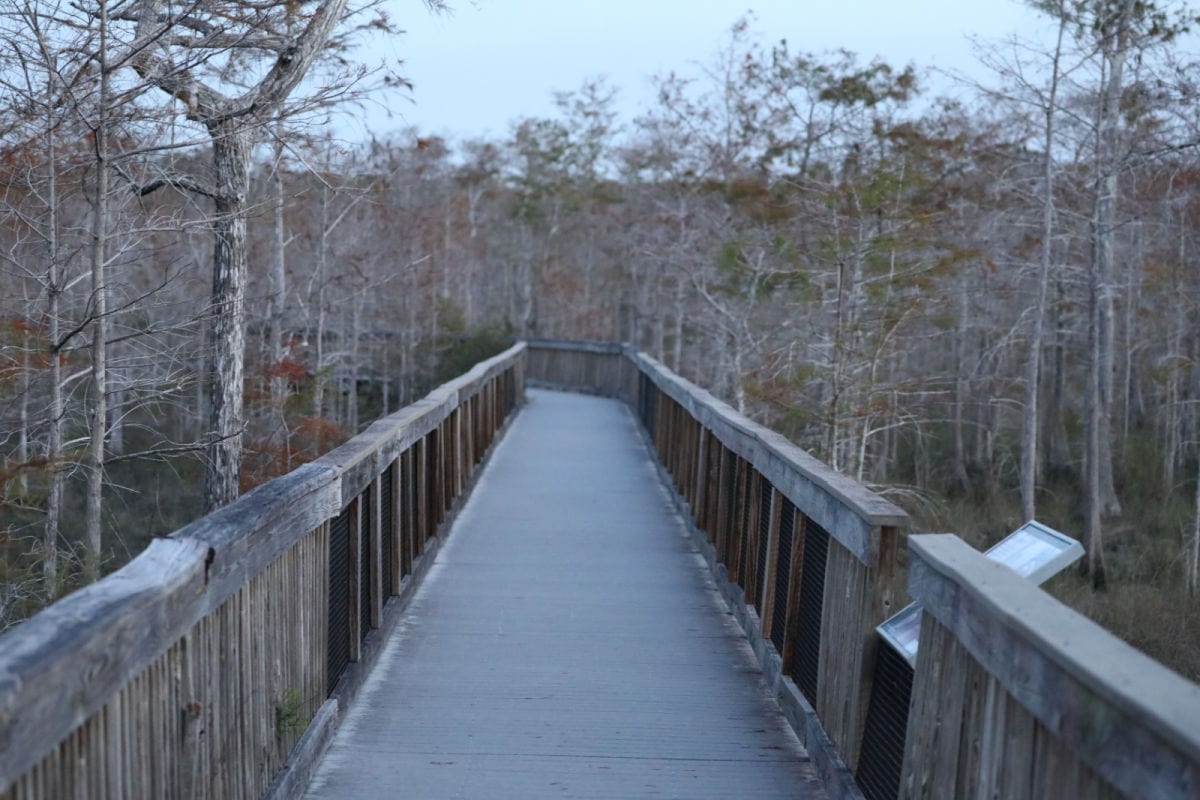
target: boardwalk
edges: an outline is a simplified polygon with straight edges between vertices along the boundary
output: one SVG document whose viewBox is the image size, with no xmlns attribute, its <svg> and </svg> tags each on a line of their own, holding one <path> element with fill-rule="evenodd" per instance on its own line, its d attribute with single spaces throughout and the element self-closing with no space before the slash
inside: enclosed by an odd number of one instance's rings
<svg viewBox="0 0 1200 800">
<path fill-rule="evenodd" d="M 529 402 L 498 449 L 419 593 L 337 735 L 310 788 L 309 798 L 806 798 L 823 796 L 806 754 L 770 699 L 738 628 L 721 605 L 662 488 L 628 410 L 613 400 L 530 391 Z"/>
</svg>

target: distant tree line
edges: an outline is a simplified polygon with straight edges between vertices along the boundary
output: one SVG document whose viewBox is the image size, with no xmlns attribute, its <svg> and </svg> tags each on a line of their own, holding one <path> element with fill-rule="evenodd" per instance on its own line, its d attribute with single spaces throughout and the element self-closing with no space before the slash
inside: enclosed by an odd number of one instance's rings
<svg viewBox="0 0 1200 800">
<path fill-rule="evenodd" d="M 1200 659 L 1149 640 L 1142 621 L 1166 604 L 1194 610 L 1200 575 L 1200 316 L 1200 113 L 1200 74 L 1177 43 L 1193 21 L 1184 6 L 1116 0 L 1038 0 L 1049 40 L 997 42 L 979 50 L 992 78 L 949 99 L 929 95 L 919 69 L 765 43 L 742 21 L 702 68 L 656 77 L 657 101 L 635 120 L 618 118 L 614 90 L 598 79 L 558 96 L 555 117 L 518 120 L 503 139 L 449 142 L 411 130 L 364 144 L 345 144 L 272 108 L 254 126 L 239 209 L 223 210 L 203 189 L 220 176 L 210 126 L 193 111 L 191 127 L 165 122 L 160 105 L 187 103 L 146 65 L 109 85 L 111 115 L 59 110 L 60 75 L 89 77 L 103 66 L 64 69 L 6 51 L 6 81 L 32 69 L 4 114 L 0 297 L 0 414 L 6 581 L 44 595 L 45 585 L 17 580 L 45 574 L 47 516 L 59 515 L 58 548 L 86 540 L 85 482 L 102 473 L 103 564 L 120 563 L 149 532 L 165 532 L 203 508 L 205 465 L 232 463 L 213 443 L 236 442 L 242 449 L 237 491 L 292 468 L 517 336 L 628 340 L 829 462 L 908 505 L 926 525 L 952 527 L 982 544 L 1034 516 L 1086 540 L 1086 578 L 1059 589 L 1070 600 L 1195 677 Z M 244 220 L 244 375 L 214 385 L 241 385 L 229 423 L 212 416 L 214 323 L 230 302 L 213 294 L 213 267 L 228 220 Z M 98 198 L 107 198 L 104 291 L 93 288 Z M 1138 609 L 1119 619 L 1108 598 L 1138 596 Z M 108 130 L 107 157 L 97 157 L 96 131 Z M 298 17 L 271 34 L 297 36 Z M 233 46 L 206 28 L 211 46 Z M 221 65 L 241 67 L 237 48 Z"/>
</svg>

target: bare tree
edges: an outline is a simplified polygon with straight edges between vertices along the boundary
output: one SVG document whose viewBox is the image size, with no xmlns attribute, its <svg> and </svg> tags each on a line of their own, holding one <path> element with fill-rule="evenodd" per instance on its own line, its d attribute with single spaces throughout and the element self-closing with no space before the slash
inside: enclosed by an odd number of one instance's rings
<svg viewBox="0 0 1200 800">
<path fill-rule="evenodd" d="M 127 60 L 140 76 L 179 102 L 188 120 L 204 128 L 212 148 L 212 180 L 206 183 L 193 177 L 167 176 L 158 185 L 173 185 L 204 196 L 213 201 L 213 265 L 208 373 L 209 442 L 205 486 L 205 506 L 210 510 L 230 502 L 238 495 L 243 429 L 244 308 L 247 265 L 247 205 L 249 193 L 251 149 L 265 126 L 274 119 L 329 42 L 347 9 L 347 0 L 336 0 L 269 6 L 244 2 L 208 2 L 179 7 L 162 0 L 141 0 L 127 13 L 136 26 L 136 37 Z M 220 68 L 233 64 L 242 76 L 253 76 L 258 65 L 265 65 L 265 72 L 246 87 L 224 86 Z M 345 84 L 319 91 L 326 100 Z"/>
<path fill-rule="evenodd" d="M 1066 0 L 1052 0 L 1047 8 L 1059 21 L 1054 51 L 1050 63 L 1050 72 L 1041 110 L 1044 116 L 1043 134 L 1041 243 L 1033 321 L 1026 366 L 1020 471 L 1021 516 L 1030 521 L 1036 516 L 1036 497 L 1040 418 L 1039 405 L 1041 385 L 1041 366 L 1053 248 L 1054 227 L 1055 127 L 1064 38 L 1069 20 L 1066 10 Z"/>
</svg>

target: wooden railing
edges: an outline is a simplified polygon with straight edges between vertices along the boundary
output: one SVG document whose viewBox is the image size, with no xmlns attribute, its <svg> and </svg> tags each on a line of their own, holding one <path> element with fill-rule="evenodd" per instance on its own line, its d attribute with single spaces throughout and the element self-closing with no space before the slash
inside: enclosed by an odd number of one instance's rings
<svg viewBox="0 0 1200 800">
<path fill-rule="evenodd" d="M 530 341 L 529 384 L 576 389 L 623 399 L 633 406 L 703 550 L 791 723 L 813 758 L 832 797 L 909 798 L 990 797 L 1027 798 L 1200 798 L 1200 688 L 1133 650 L 1008 569 L 985 558 L 954 536 L 910 536 L 909 593 L 925 607 L 916 673 L 873 630 L 900 605 L 892 590 L 900 582 L 905 513 L 637 351 L 608 344 Z"/>
<path fill-rule="evenodd" d="M 436 549 L 438 528 L 499 430 L 523 397 L 525 346 L 517 345 L 387 418 L 319 460 L 257 488 L 229 506 L 153 544 L 114 574 L 56 603 L 0 638 L 0 797 L 54 800 L 70 797 L 148 798 L 232 798 L 291 797 L 304 781 L 303 767 L 329 734 L 340 702 L 355 693 L 381 637 L 371 632 L 395 618 L 396 599 L 409 591 Z"/>
<path fill-rule="evenodd" d="M 548 340 L 529 340 L 527 354 L 527 384 L 533 387 L 583 392 L 620 399 L 632 406 L 637 400 L 639 370 L 627 353 L 627 346 L 605 342 L 583 342 Z"/>
<path fill-rule="evenodd" d="M 910 538 L 909 592 L 924 608 L 900 792 L 904 798 L 977 797 L 1030 798 L 1200 798 L 1200 688 L 1164 667 L 951 535 L 916 535 Z"/>
<path fill-rule="evenodd" d="M 631 401 L 687 514 L 691 515 L 703 549 L 721 579 L 725 592 L 797 732 L 831 784 L 854 794 L 853 771 L 861 742 L 871 688 L 876 626 L 897 609 L 898 555 L 908 517 L 902 510 L 807 454 L 784 437 L 755 423 L 646 355 L 609 345 L 530 341 L 528 378 L 531 385 L 563 386 L 583 377 L 582 389 Z"/>
<path fill-rule="evenodd" d="M 617 345 L 533 342 L 515 347 L 384 420 L 328 455 L 268 484 L 152 546 L 118 572 L 50 607 L 0 639 L 0 797 L 258 798 L 295 796 L 344 703 L 355 694 L 397 611 L 438 548 L 438 528 L 522 395 L 526 382 L 618 397 L 638 415 L 684 512 L 786 713 L 836 797 L 893 797 L 1200 797 L 1200 688 L 1159 666 L 952 536 L 910 536 L 909 593 L 925 607 L 917 666 L 907 677 L 900 711 L 868 713 L 897 692 L 891 677 L 877 677 L 882 645 L 873 628 L 893 611 L 906 516 L 900 510 L 641 354 Z M 867 767 L 890 780 L 862 781 Z"/>
</svg>

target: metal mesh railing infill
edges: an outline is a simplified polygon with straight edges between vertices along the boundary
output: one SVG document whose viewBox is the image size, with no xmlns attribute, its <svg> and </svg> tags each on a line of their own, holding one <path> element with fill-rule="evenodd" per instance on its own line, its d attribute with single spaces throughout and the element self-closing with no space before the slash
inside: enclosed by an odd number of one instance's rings
<svg viewBox="0 0 1200 800">
<path fill-rule="evenodd" d="M 331 693 L 350 660 L 350 537 L 351 533 L 350 510 L 346 509 L 330 523 L 329 552 L 327 690 Z"/>
<path fill-rule="evenodd" d="M 395 469 L 394 463 L 384 470 L 381 479 L 381 493 L 380 512 L 382 580 L 382 596 L 385 600 L 395 594 L 394 571 L 397 532 L 394 525 Z"/>
<path fill-rule="evenodd" d="M 868 800 L 894 800 L 898 797 L 901 778 L 914 670 L 905 658 L 885 642 L 879 642 L 869 706 L 856 775 L 856 780 Z"/>
<path fill-rule="evenodd" d="M 825 577 L 829 540 L 829 532 L 810 519 L 805 519 L 805 556 L 801 570 L 800 600 L 798 606 L 797 635 L 794 643 L 793 678 L 803 694 L 815 708 L 817 702 L 819 663 Z"/>
</svg>

